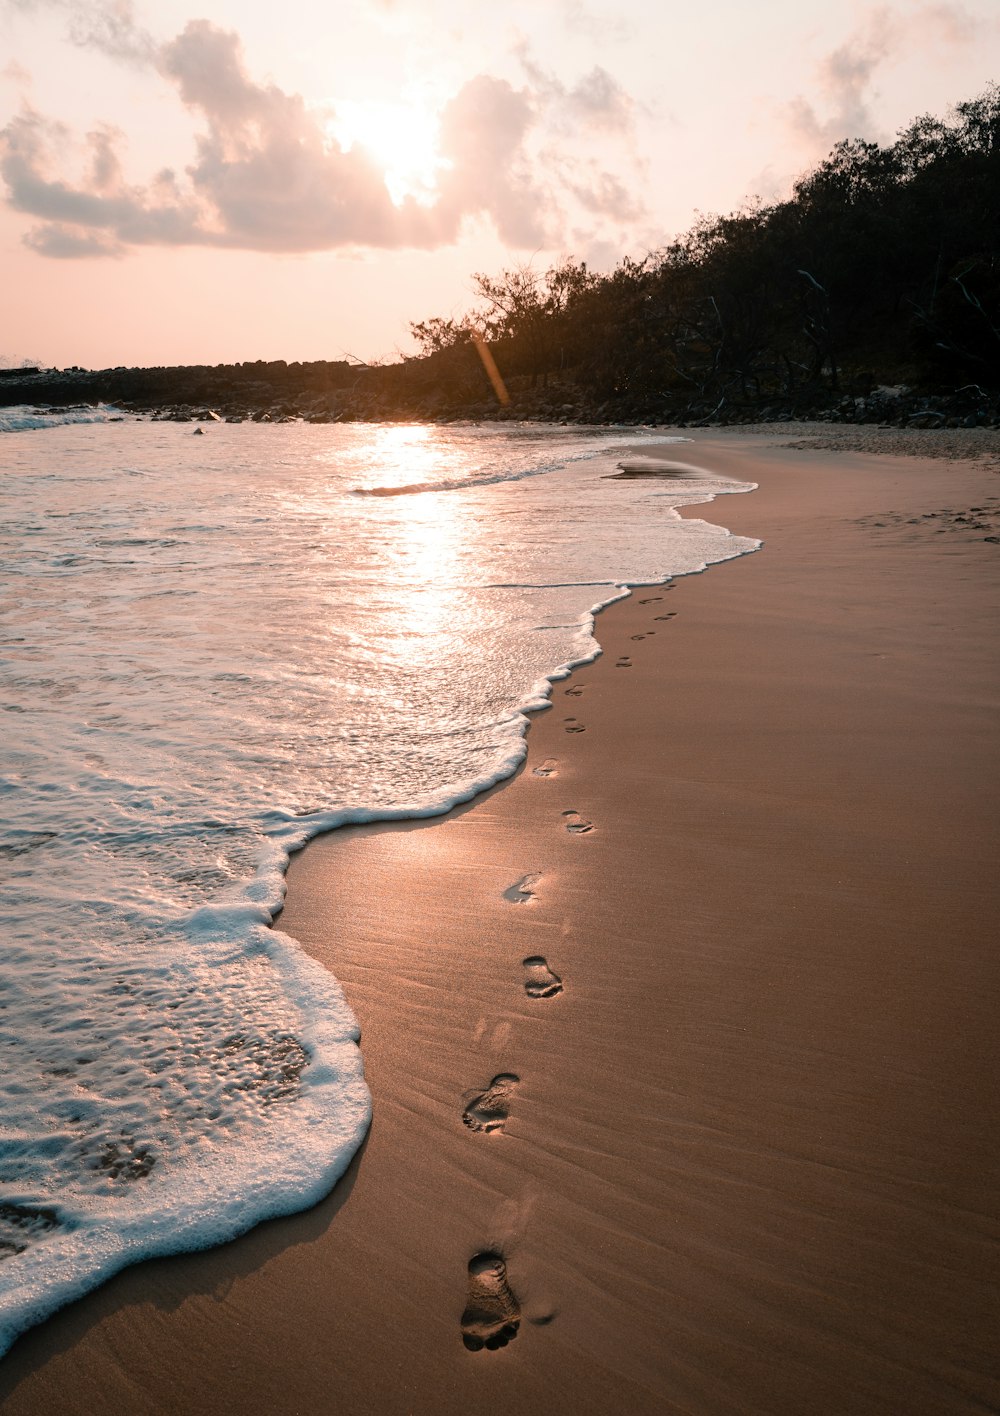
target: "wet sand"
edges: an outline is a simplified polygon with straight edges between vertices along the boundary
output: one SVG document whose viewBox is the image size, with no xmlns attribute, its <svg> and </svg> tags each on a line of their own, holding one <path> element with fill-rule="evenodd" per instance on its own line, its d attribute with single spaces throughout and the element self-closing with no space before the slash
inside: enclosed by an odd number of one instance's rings
<svg viewBox="0 0 1000 1416">
<path fill-rule="evenodd" d="M 973 1413 L 1000 1406 L 996 1104 L 999 1087 L 997 893 L 1000 668 L 995 646 L 1000 577 L 1000 478 L 985 465 L 780 447 L 781 438 L 705 434 L 683 458 L 761 484 L 758 492 L 690 511 L 765 540 L 765 550 L 663 588 L 640 591 L 598 620 L 604 656 L 555 688 L 553 707 L 533 722 L 526 769 L 513 781 L 439 822 L 345 830 L 317 841 L 292 864 L 283 926 L 336 972 L 359 1018 L 376 1116 L 366 1145 L 333 1196 L 308 1214 L 269 1224 L 222 1250 L 139 1266 L 21 1340 L 0 1368 L 4 1416 L 124 1409 L 134 1413 L 608 1413 Z M 497 1328 L 506 1346 L 468 1350 L 462 1318 L 473 1346 Z"/>
</svg>

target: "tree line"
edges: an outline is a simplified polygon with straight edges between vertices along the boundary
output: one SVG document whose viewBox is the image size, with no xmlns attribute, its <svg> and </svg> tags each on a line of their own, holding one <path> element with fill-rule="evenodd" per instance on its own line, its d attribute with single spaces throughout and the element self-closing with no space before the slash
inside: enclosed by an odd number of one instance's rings
<svg viewBox="0 0 1000 1416">
<path fill-rule="evenodd" d="M 992 84 L 982 95 L 957 105 L 946 118 L 919 117 L 889 145 L 845 139 L 780 202 L 755 201 L 734 214 L 702 218 L 689 232 L 641 259 L 625 258 L 608 274 L 599 274 L 571 257 L 542 273 L 526 265 L 473 279 L 478 304 L 460 319 L 431 318 L 410 326 L 420 355 L 372 372 L 372 387 L 419 413 L 421 400 L 439 409 L 492 399 L 476 344 L 485 339 L 502 374 L 522 403 L 563 394 L 589 408 L 649 417 L 719 417 L 777 400 L 787 407 L 814 405 L 842 393 L 867 394 L 875 384 L 905 382 L 928 388 L 997 390 L 1000 372 L 1000 87 Z"/>
</svg>

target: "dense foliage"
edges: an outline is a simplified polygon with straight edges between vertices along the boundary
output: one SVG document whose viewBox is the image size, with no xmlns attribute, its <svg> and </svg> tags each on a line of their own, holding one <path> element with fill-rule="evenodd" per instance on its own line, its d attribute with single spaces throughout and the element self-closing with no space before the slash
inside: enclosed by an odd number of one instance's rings
<svg viewBox="0 0 1000 1416">
<path fill-rule="evenodd" d="M 644 415 L 709 416 L 775 399 L 802 406 L 839 392 L 867 394 L 875 384 L 904 380 L 928 387 L 976 384 L 995 390 L 1000 372 L 1000 88 L 994 85 L 978 98 L 959 104 L 947 118 L 919 117 L 889 146 L 857 140 L 841 142 L 818 168 L 800 180 L 786 202 L 752 205 L 733 215 L 703 219 L 688 234 L 641 260 L 624 259 L 609 275 L 598 275 L 571 259 L 541 275 L 529 267 L 474 277 L 480 305 L 461 321 L 434 319 L 412 326 L 422 356 L 404 365 L 394 387 L 464 401 L 485 389 L 472 331 L 485 335 L 503 375 L 516 386 L 558 385 L 595 404 Z"/>
</svg>

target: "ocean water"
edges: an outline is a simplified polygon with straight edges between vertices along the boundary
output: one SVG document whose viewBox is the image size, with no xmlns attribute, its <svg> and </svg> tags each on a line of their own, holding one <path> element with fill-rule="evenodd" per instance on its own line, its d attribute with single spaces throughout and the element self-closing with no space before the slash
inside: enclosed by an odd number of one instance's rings
<svg viewBox="0 0 1000 1416">
<path fill-rule="evenodd" d="M 438 813 L 513 772 L 523 758 L 528 714 L 546 706 L 550 682 L 598 653 L 592 614 L 636 585 L 694 572 L 757 547 L 701 519 L 681 519 L 675 508 L 751 488 L 702 471 L 691 449 L 678 447 L 675 475 L 650 478 L 640 457 L 618 474 L 625 449 L 655 438 L 641 432 L 529 427 L 210 424 L 197 438 L 189 424 L 112 419 L 112 410 L 76 410 L 62 420 L 20 408 L 0 422 L 0 725 L 0 931 L 0 1353 L 27 1327 L 132 1261 L 224 1241 L 263 1219 L 318 1201 L 348 1165 L 371 1117 L 355 1021 L 335 979 L 271 924 L 281 908 L 288 855 L 315 834 L 349 821 Z"/>
</svg>

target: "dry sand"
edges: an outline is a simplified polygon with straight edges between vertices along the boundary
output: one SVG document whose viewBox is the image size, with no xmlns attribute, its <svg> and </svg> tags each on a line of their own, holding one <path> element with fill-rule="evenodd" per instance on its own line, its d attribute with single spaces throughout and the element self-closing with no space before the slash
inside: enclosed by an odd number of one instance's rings
<svg viewBox="0 0 1000 1416">
<path fill-rule="evenodd" d="M 998 612 L 1000 479 L 987 465 L 781 448 L 782 429 L 765 438 L 707 433 L 683 457 L 762 484 L 757 494 L 723 500 L 703 514 L 766 541 L 764 551 L 617 605 L 598 622 L 604 657 L 555 689 L 553 708 L 534 721 L 527 769 L 511 783 L 439 823 L 343 831 L 318 841 L 293 863 L 283 925 L 335 971 L 359 1017 L 376 1115 L 367 1145 L 328 1202 L 217 1251 L 137 1267 L 20 1341 L 0 1371 L 4 1416 L 87 1413 L 495 1413 L 973 1413 L 1000 1407 L 996 1105 L 999 1073 L 997 921 Z M 472 1257 L 501 1254 L 510 1295 L 482 1263 L 469 1322 L 519 1324 L 503 1350 L 467 1351 L 460 1335 Z M 540 957 L 563 991 L 536 999 L 524 986 L 551 982 Z"/>
</svg>

